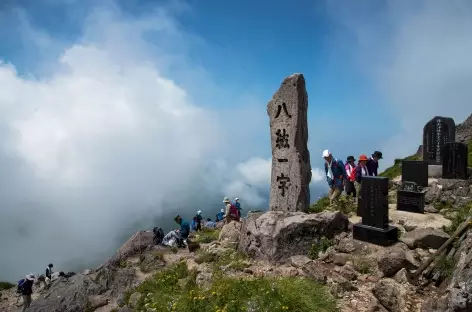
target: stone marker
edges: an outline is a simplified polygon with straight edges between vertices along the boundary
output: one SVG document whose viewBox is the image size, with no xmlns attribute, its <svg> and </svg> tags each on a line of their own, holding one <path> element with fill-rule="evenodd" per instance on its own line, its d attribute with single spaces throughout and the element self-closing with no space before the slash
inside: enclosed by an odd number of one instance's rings
<svg viewBox="0 0 472 312">
<path fill-rule="evenodd" d="M 382 177 L 368 177 L 363 177 L 361 186 L 362 202 L 362 207 L 359 208 L 362 218 L 362 223 L 355 224 L 353 227 L 353 238 L 379 245 L 387 246 L 398 241 L 397 228 L 388 224 L 388 178 Z"/>
<path fill-rule="evenodd" d="M 402 163 L 402 182 L 408 181 L 413 182 L 420 186 L 424 187 L 428 187 L 428 162 L 424 161 L 410 160 L 403 160 Z"/>
<path fill-rule="evenodd" d="M 417 183 L 413 182 L 405 181 L 397 191 L 397 210 L 412 212 L 417 213 L 424 213 L 425 199 L 425 192 L 418 187 Z"/>
<path fill-rule="evenodd" d="M 423 160 L 426 161 L 430 165 L 442 165 L 442 153 L 445 142 L 446 143 L 455 141 L 455 123 L 452 118 L 436 116 L 425 124 L 423 131 Z"/>
<path fill-rule="evenodd" d="M 443 162 L 442 179 L 459 179 L 468 180 L 468 148 L 466 144 L 457 142 L 452 143 L 446 143 L 443 150 Z"/>
<path fill-rule="evenodd" d="M 267 106 L 267 110 L 270 120 L 270 126 L 272 150 L 272 160 L 271 183 L 270 200 L 269 209 L 276 211 L 308 211 L 310 198 L 309 189 L 309 184 L 311 180 L 311 168 L 309 151 L 307 147 L 308 133 L 307 113 L 308 105 L 308 96 L 305 87 L 305 81 L 302 74 L 294 74 L 286 78 Z"/>
</svg>

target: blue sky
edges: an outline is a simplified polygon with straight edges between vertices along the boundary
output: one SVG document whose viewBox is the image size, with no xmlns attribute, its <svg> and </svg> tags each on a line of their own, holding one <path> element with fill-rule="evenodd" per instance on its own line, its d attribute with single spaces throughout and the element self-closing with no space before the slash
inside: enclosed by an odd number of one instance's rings
<svg viewBox="0 0 472 312">
<path fill-rule="evenodd" d="M 299 71 L 305 75 L 309 100 L 309 146 L 313 171 L 310 198 L 315 199 L 326 191 L 322 168 L 321 151 L 327 148 L 338 158 L 381 150 L 385 154 L 381 168 L 389 166 L 395 158 L 413 154 L 421 142 L 423 125 L 435 115 L 451 116 L 459 123 L 470 114 L 472 98 L 472 36 L 472 4 L 466 0 L 447 1 L 343 0 L 298 1 L 288 4 L 282 1 L 235 1 L 53 0 L 3 1 L 0 7 L 0 148 L 0 196 L 2 200 L 0 226 L 0 246 L 10 251 L 0 261 L 0 278 L 13 279 L 54 260 L 55 266 L 69 270 L 102 262 L 129 233 L 158 224 L 170 229 L 173 215 L 179 213 L 188 218 L 199 208 L 211 217 L 220 209 L 222 196 L 239 197 L 244 207 L 266 209 L 270 177 L 270 137 L 266 106 L 286 76 Z M 19 256 L 25 249 L 34 250 L 36 258 L 27 260 Z M 45 227 L 41 220 L 45 215 L 54 227 Z"/>
</svg>

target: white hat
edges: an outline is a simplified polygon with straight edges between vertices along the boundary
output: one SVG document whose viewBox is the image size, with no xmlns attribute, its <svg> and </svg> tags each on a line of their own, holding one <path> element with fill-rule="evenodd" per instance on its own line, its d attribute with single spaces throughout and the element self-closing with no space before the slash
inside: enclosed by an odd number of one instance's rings
<svg viewBox="0 0 472 312">
<path fill-rule="evenodd" d="M 236 201 L 240 199 L 238 198 L 237 196 L 235 199 Z"/>
<path fill-rule="evenodd" d="M 226 211 L 223 209 L 221 209 L 221 212 L 224 213 Z"/>
<path fill-rule="evenodd" d="M 324 150 L 322 154 L 322 158 L 328 157 L 332 154 L 328 151 L 330 150 Z"/>
<path fill-rule="evenodd" d="M 199 215 L 203 212 L 200 210 L 198 210 L 197 213 Z"/>
<path fill-rule="evenodd" d="M 27 280 L 32 281 L 33 281 L 35 277 L 34 274 L 30 273 L 31 274 L 28 274 L 25 276 Z"/>
</svg>

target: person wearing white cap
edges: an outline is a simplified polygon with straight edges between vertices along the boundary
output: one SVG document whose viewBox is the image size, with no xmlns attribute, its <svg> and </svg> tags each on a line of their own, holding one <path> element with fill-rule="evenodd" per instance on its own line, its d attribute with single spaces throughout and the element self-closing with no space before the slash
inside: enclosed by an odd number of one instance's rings
<svg viewBox="0 0 472 312">
<path fill-rule="evenodd" d="M 203 213 L 201 212 L 203 211 L 199 210 L 198 209 L 197 214 L 194 218 L 196 225 L 196 230 L 197 232 L 202 230 L 202 226 L 201 223 L 203 218 L 201 214 Z"/>
<path fill-rule="evenodd" d="M 326 179 L 329 187 L 328 194 L 329 199 L 331 204 L 341 195 L 344 187 L 346 176 L 345 166 L 341 160 L 336 160 L 328 150 L 323 150 L 322 157 L 325 161 L 325 166 Z"/>
<path fill-rule="evenodd" d="M 32 291 L 33 283 L 35 278 L 34 274 L 31 273 L 26 275 L 24 280 L 20 281 L 18 287 L 23 299 L 23 307 L 22 311 L 24 311 L 31 306 L 32 296 L 33 289 Z"/>
<path fill-rule="evenodd" d="M 225 213 L 225 209 L 221 209 L 220 212 L 219 211 L 216 215 L 216 222 L 219 222 L 223 220 L 224 218 Z"/>
</svg>

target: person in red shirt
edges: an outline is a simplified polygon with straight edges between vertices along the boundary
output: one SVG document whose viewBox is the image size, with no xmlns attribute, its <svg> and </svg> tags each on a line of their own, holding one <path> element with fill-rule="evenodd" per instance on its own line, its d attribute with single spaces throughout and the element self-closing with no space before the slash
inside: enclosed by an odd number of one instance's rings
<svg viewBox="0 0 472 312">
<path fill-rule="evenodd" d="M 356 197 L 356 189 L 354 183 L 356 180 L 356 165 L 355 163 L 356 159 L 352 156 L 348 156 L 346 162 L 345 166 L 346 174 L 346 180 L 345 191 L 348 196 Z"/>
</svg>

